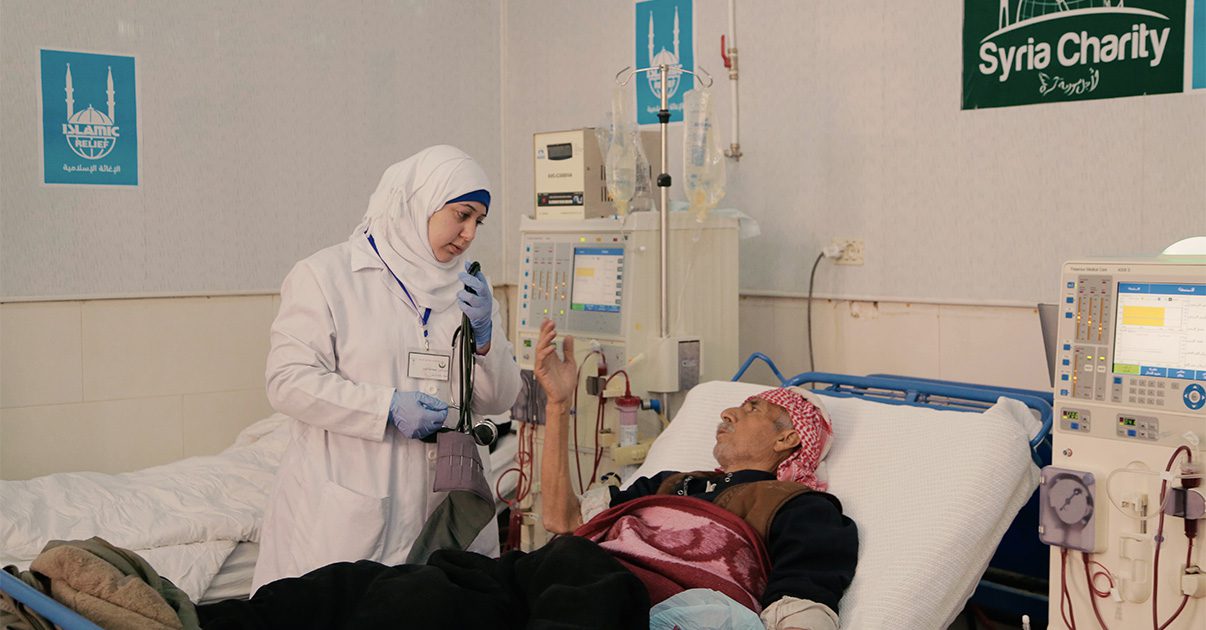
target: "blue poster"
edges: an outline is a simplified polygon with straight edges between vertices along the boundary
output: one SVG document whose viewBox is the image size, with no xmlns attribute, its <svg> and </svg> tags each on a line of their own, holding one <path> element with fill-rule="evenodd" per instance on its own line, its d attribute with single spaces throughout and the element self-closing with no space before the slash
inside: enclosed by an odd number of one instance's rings
<svg viewBox="0 0 1206 630">
<path fill-rule="evenodd" d="M 666 86 L 671 121 L 681 122 L 683 94 L 694 87 L 694 75 L 680 73 L 681 69 L 694 70 L 693 37 L 693 0 L 648 0 L 635 4 L 636 50 L 635 68 L 645 68 L 666 65 L 673 70 L 667 75 Z M 633 76 L 637 93 L 637 124 L 658 124 L 657 114 L 661 105 L 661 82 L 660 73 L 654 71 Z"/>
<path fill-rule="evenodd" d="M 1195 0 L 1193 15 L 1193 23 L 1192 74 L 1192 88 L 1197 89 L 1206 88 L 1206 0 Z"/>
<path fill-rule="evenodd" d="M 41 49 L 40 56 L 41 136 L 43 163 L 43 183 L 50 184 L 137 186 L 139 173 L 135 57 Z"/>
</svg>

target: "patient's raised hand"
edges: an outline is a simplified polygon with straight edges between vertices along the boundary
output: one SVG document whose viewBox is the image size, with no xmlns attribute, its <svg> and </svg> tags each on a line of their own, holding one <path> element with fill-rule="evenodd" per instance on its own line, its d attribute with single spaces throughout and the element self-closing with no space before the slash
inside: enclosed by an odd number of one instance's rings
<svg viewBox="0 0 1206 630">
<path fill-rule="evenodd" d="M 537 345 L 534 372 L 537 380 L 545 392 L 550 404 L 569 404 L 577 385 L 578 376 L 574 358 L 574 341 L 572 336 L 565 336 L 563 343 L 563 357 L 558 356 L 555 342 L 556 332 L 555 324 L 546 318 L 542 324 L 540 337 Z"/>
</svg>

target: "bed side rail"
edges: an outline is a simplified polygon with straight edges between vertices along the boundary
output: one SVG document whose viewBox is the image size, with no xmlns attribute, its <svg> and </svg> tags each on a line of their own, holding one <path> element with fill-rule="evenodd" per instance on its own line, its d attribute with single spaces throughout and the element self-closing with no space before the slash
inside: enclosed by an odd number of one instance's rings
<svg viewBox="0 0 1206 630">
<path fill-rule="evenodd" d="M 28 606 L 63 630 L 102 630 L 99 626 L 90 621 L 63 604 L 40 592 L 20 579 L 4 571 L 0 571 L 0 589 L 22 603 Z"/>
<path fill-rule="evenodd" d="M 786 379 L 770 358 L 761 353 L 753 353 L 742 365 L 732 380 L 738 380 L 755 360 L 765 361 L 784 387 L 808 384 L 823 384 L 825 393 L 843 397 L 860 397 L 890 404 L 898 404 L 976 412 L 981 412 L 995 404 L 1000 397 L 1007 397 L 1020 401 L 1036 413 L 1042 425 L 1038 433 L 1029 440 L 1032 458 L 1041 468 L 1043 460 L 1038 451 L 1050 432 L 1053 417 L 1051 393 L 1030 390 L 890 375 L 857 376 L 818 372 L 805 372 Z"/>
</svg>

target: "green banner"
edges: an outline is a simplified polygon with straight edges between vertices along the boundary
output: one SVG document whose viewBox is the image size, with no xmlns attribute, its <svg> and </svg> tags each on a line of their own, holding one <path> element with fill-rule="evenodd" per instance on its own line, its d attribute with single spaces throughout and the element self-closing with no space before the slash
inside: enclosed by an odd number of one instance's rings
<svg viewBox="0 0 1206 630">
<path fill-rule="evenodd" d="M 1178 92 L 1183 91 L 1186 38 L 1186 0 L 964 0 L 962 109 L 971 109 Z"/>
</svg>

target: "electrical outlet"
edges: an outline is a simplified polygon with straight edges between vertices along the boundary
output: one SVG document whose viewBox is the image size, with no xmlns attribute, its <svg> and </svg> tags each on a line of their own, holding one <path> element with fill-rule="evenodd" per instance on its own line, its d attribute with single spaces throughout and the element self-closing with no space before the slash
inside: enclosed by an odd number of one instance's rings
<svg viewBox="0 0 1206 630">
<path fill-rule="evenodd" d="M 838 245 L 841 249 L 841 253 L 835 262 L 840 265 L 864 265 L 864 245 L 862 239 L 835 239 L 834 244 Z"/>
</svg>

